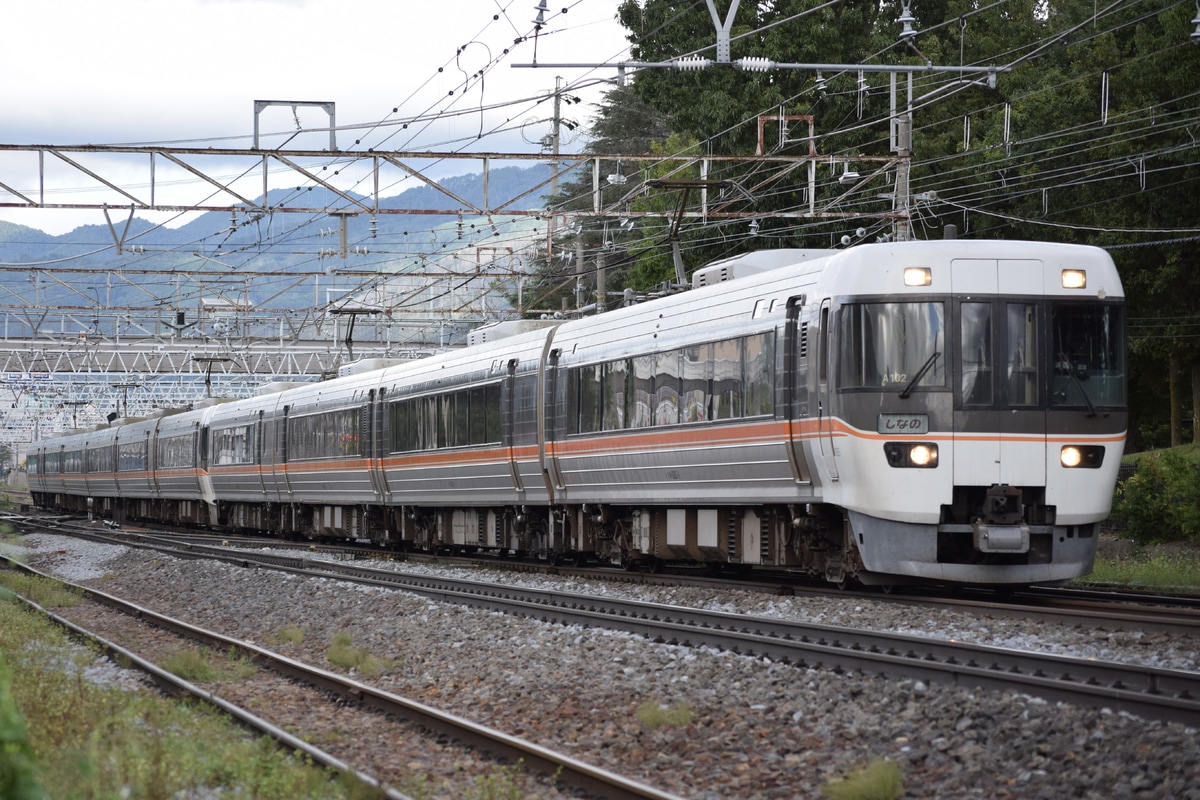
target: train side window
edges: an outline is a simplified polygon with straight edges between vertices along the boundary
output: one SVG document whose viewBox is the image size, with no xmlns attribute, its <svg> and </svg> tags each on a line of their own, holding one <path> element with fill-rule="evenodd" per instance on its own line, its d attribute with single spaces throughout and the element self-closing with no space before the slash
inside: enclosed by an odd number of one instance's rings
<svg viewBox="0 0 1200 800">
<path fill-rule="evenodd" d="M 654 380 L 654 417 L 653 424 L 657 426 L 678 424 L 680 420 L 681 351 L 673 350 L 657 354 L 656 372 Z"/>
<path fill-rule="evenodd" d="M 742 417 L 742 356 L 740 339 L 713 343 L 713 373 L 712 418 L 718 420 Z"/>
<path fill-rule="evenodd" d="M 745 398 L 744 416 L 771 415 L 774 411 L 774 332 L 767 332 L 743 338 L 743 354 Z"/>
<path fill-rule="evenodd" d="M 103 446 L 89 449 L 87 453 L 87 472 L 92 473 L 104 473 L 113 472 L 112 450 L 111 446 Z"/>
<path fill-rule="evenodd" d="M 412 404 L 410 400 L 392 401 L 389 405 L 389 432 L 390 436 L 389 451 L 393 453 L 415 449 L 411 432 Z"/>
<path fill-rule="evenodd" d="M 532 373 L 517 376 L 513 383 L 513 401 L 515 405 L 513 420 L 513 426 L 512 443 L 516 445 L 534 443 L 537 439 L 537 375 Z"/>
<path fill-rule="evenodd" d="M 656 372 L 656 357 L 651 355 L 633 357 L 633 403 L 627 421 L 629 428 L 639 428 L 648 427 L 653 424 L 653 408 L 655 393 L 654 385 Z"/>
<path fill-rule="evenodd" d="M 682 353 L 681 379 L 682 389 L 681 405 L 683 422 L 701 422 L 711 418 L 711 377 L 712 345 L 706 344 L 698 346 L 685 348 Z"/>
<path fill-rule="evenodd" d="M 607 431 L 623 429 L 626 417 L 627 379 L 630 367 L 627 360 L 619 360 L 603 364 L 603 429 Z"/>
<path fill-rule="evenodd" d="M 147 467 L 147 448 L 145 440 L 132 443 L 118 445 L 118 471 L 145 471 Z"/>
<path fill-rule="evenodd" d="M 991 405 L 993 401 L 992 376 L 992 311 L 990 303 L 976 303 L 966 302 L 961 305 L 960 314 L 961 319 L 960 350 L 961 401 L 963 405 Z"/>
<path fill-rule="evenodd" d="M 601 430 L 602 370 L 599 364 L 577 368 L 570 370 L 570 427 L 567 433 L 591 433 Z"/>
<path fill-rule="evenodd" d="M 157 441 L 156 466 L 162 469 L 174 469 L 190 467 L 194 466 L 194 445 L 192 433 L 186 435 L 162 438 Z"/>
</svg>

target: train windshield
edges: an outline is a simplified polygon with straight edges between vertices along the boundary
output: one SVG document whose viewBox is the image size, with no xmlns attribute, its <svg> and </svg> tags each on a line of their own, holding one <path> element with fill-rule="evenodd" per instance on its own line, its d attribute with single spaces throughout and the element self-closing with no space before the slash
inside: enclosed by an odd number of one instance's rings
<svg viewBox="0 0 1200 800">
<path fill-rule="evenodd" d="M 878 388 L 897 391 L 904 394 L 918 387 L 942 387 L 946 386 L 945 327 L 943 302 L 923 302 L 865 303 L 844 305 L 841 314 L 841 382 L 845 388 Z"/>
<path fill-rule="evenodd" d="M 1118 306 L 1067 304 L 1053 304 L 1051 311 L 1053 373 L 1052 386 L 1052 405 L 1060 407 L 1122 406 L 1125 402 L 1124 325 L 1123 310 Z"/>
</svg>

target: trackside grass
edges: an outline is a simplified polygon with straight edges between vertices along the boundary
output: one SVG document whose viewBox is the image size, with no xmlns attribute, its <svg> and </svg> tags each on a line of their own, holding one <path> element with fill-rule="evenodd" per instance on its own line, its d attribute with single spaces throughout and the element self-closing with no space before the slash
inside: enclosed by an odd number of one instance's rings
<svg viewBox="0 0 1200 800">
<path fill-rule="evenodd" d="M 151 800 L 224 793 L 267 800 L 298 798 L 364 798 L 376 795 L 355 780 L 346 780 L 280 750 L 271 739 L 252 737 L 226 717 L 194 704 L 168 699 L 149 691 L 100 686 L 83 676 L 83 668 L 96 660 L 99 653 L 69 641 L 61 629 L 16 602 L 7 589 L 0 598 L 0 746 L 0 796 L 17 800 L 136 797 Z"/>
</svg>

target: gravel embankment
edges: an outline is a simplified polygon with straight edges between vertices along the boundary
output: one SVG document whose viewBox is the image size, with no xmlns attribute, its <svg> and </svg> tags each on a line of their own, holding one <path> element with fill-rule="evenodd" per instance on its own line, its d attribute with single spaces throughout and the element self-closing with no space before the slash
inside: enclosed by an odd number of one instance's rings
<svg viewBox="0 0 1200 800">
<path fill-rule="evenodd" d="M 633 777 L 686 798 L 818 798 L 822 785 L 876 758 L 894 759 L 905 769 L 905 798 L 1200 798 L 1200 740 L 1195 729 L 1108 712 L 1052 704 L 1026 697 L 796 668 L 727 653 L 653 644 L 625 634 L 554 625 L 438 603 L 411 594 L 168 557 L 56 537 L 27 536 L 28 561 L 68 578 L 243 639 L 271 646 L 278 631 L 296 625 L 305 632 L 302 644 L 275 648 L 328 668 L 323 652 L 340 630 L 393 666 L 371 682 Z M 589 593 L 632 594 L 667 602 L 759 614 L 801 616 L 812 621 L 977 640 L 1002 646 L 1197 669 L 1196 641 L 1173 641 L 1167 636 L 989 619 L 948 611 L 926 612 L 893 603 L 831 598 L 784 598 L 709 590 L 644 589 L 596 583 L 577 589 Z M 694 709 L 689 724 L 651 730 L 638 721 L 637 708 L 647 701 Z M 538 583 L 546 579 L 501 574 L 494 579 Z"/>
</svg>

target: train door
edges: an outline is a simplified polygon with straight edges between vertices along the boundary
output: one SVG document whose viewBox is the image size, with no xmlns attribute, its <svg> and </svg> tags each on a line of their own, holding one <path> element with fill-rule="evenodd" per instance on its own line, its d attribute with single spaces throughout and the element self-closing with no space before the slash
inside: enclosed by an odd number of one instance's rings
<svg viewBox="0 0 1200 800">
<path fill-rule="evenodd" d="M 954 293 L 971 297 L 960 301 L 957 308 L 959 377 L 954 416 L 954 480 L 957 485 L 986 486 L 1006 483 L 1012 485 L 1042 485 L 1046 476 L 1043 448 L 1028 448 L 1030 441 L 1045 443 L 1046 427 L 1040 372 L 1041 346 L 1039 332 L 1045 328 L 1040 304 L 1008 296 L 1040 290 L 1042 283 L 1041 262 L 1024 260 L 958 259 L 953 266 Z"/>
<path fill-rule="evenodd" d="M 802 422 L 808 417 L 809 394 L 808 387 L 808 337 L 807 322 L 799 319 L 806 299 L 803 294 L 788 299 L 785 335 L 783 380 L 786 388 L 785 401 L 789 435 L 788 456 L 794 480 L 798 483 L 809 483 L 811 479 L 810 471 L 803 450 Z"/>
<path fill-rule="evenodd" d="M 818 434 L 820 455 L 832 481 L 840 480 L 834 444 L 835 431 L 830 414 L 830 385 L 832 381 L 831 370 L 832 349 L 834 345 L 831 327 L 832 323 L 831 299 L 823 299 L 820 311 L 819 324 L 817 398 Z"/>
<path fill-rule="evenodd" d="M 149 435 L 147 459 L 149 464 L 150 486 L 153 496 L 157 498 L 161 497 L 162 491 L 159 479 L 159 469 L 160 471 L 158 448 L 159 427 L 161 426 L 161 418 L 155 424 Z"/>
<path fill-rule="evenodd" d="M 517 401 L 515 389 L 516 385 L 516 369 L 518 365 L 518 359 L 509 359 L 502 384 L 501 395 L 501 418 L 502 422 L 501 431 L 502 441 L 505 447 L 514 489 L 518 492 L 523 492 L 524 488 L 517 459 L 516 446 L 516 411 Z"/>
<path fill-rule="evenodd" d="M 369 391 L 367 408 L 363 411 L 365 416 L 363 438 L 367 448 L 362 454 L 367 458 L 370 470 L 372 487 L 379 497 L 385 501 L 390 497 L 390 490 L 383 461 L 384 454 L 388 451 L 387 420 L 387 406 L 385 400 L 386 389 L 382 387 L 378 390 L 378 401 L 374 389 Z"/>
<path fill-rule="evenodd" d="M 290 457 L 289 438 L 289 421 L 290 405 L 284 405 L 278 418 L 277 437 L 279 443 L 278 448 L 277 482 L 286 492 L 289 500 L 295 494 L 290 484 L 289 461 Z M 280 501 L 286 501 L 281 496 Z"/>
<path fill-rule="evenodd" d="M 543 361 L 543 386 L 540 398 L 539 418 L 542 467 L 551 504 L 554 502 L 555 493 L 565 488 L 556 452 L 556 442 L 558 435 L 559 404 L 558 385 L 561 378 L 559 364 L 560 349 L 553 349 Z"/>
<path fill-rule="evenodd" d="M 264 411 L 260 408 L 254 426 L 254 457 L 258 482 L 258 488 L 265 496 L 267 491 L 264 473 L 265 427 Z"/>
</svg>

